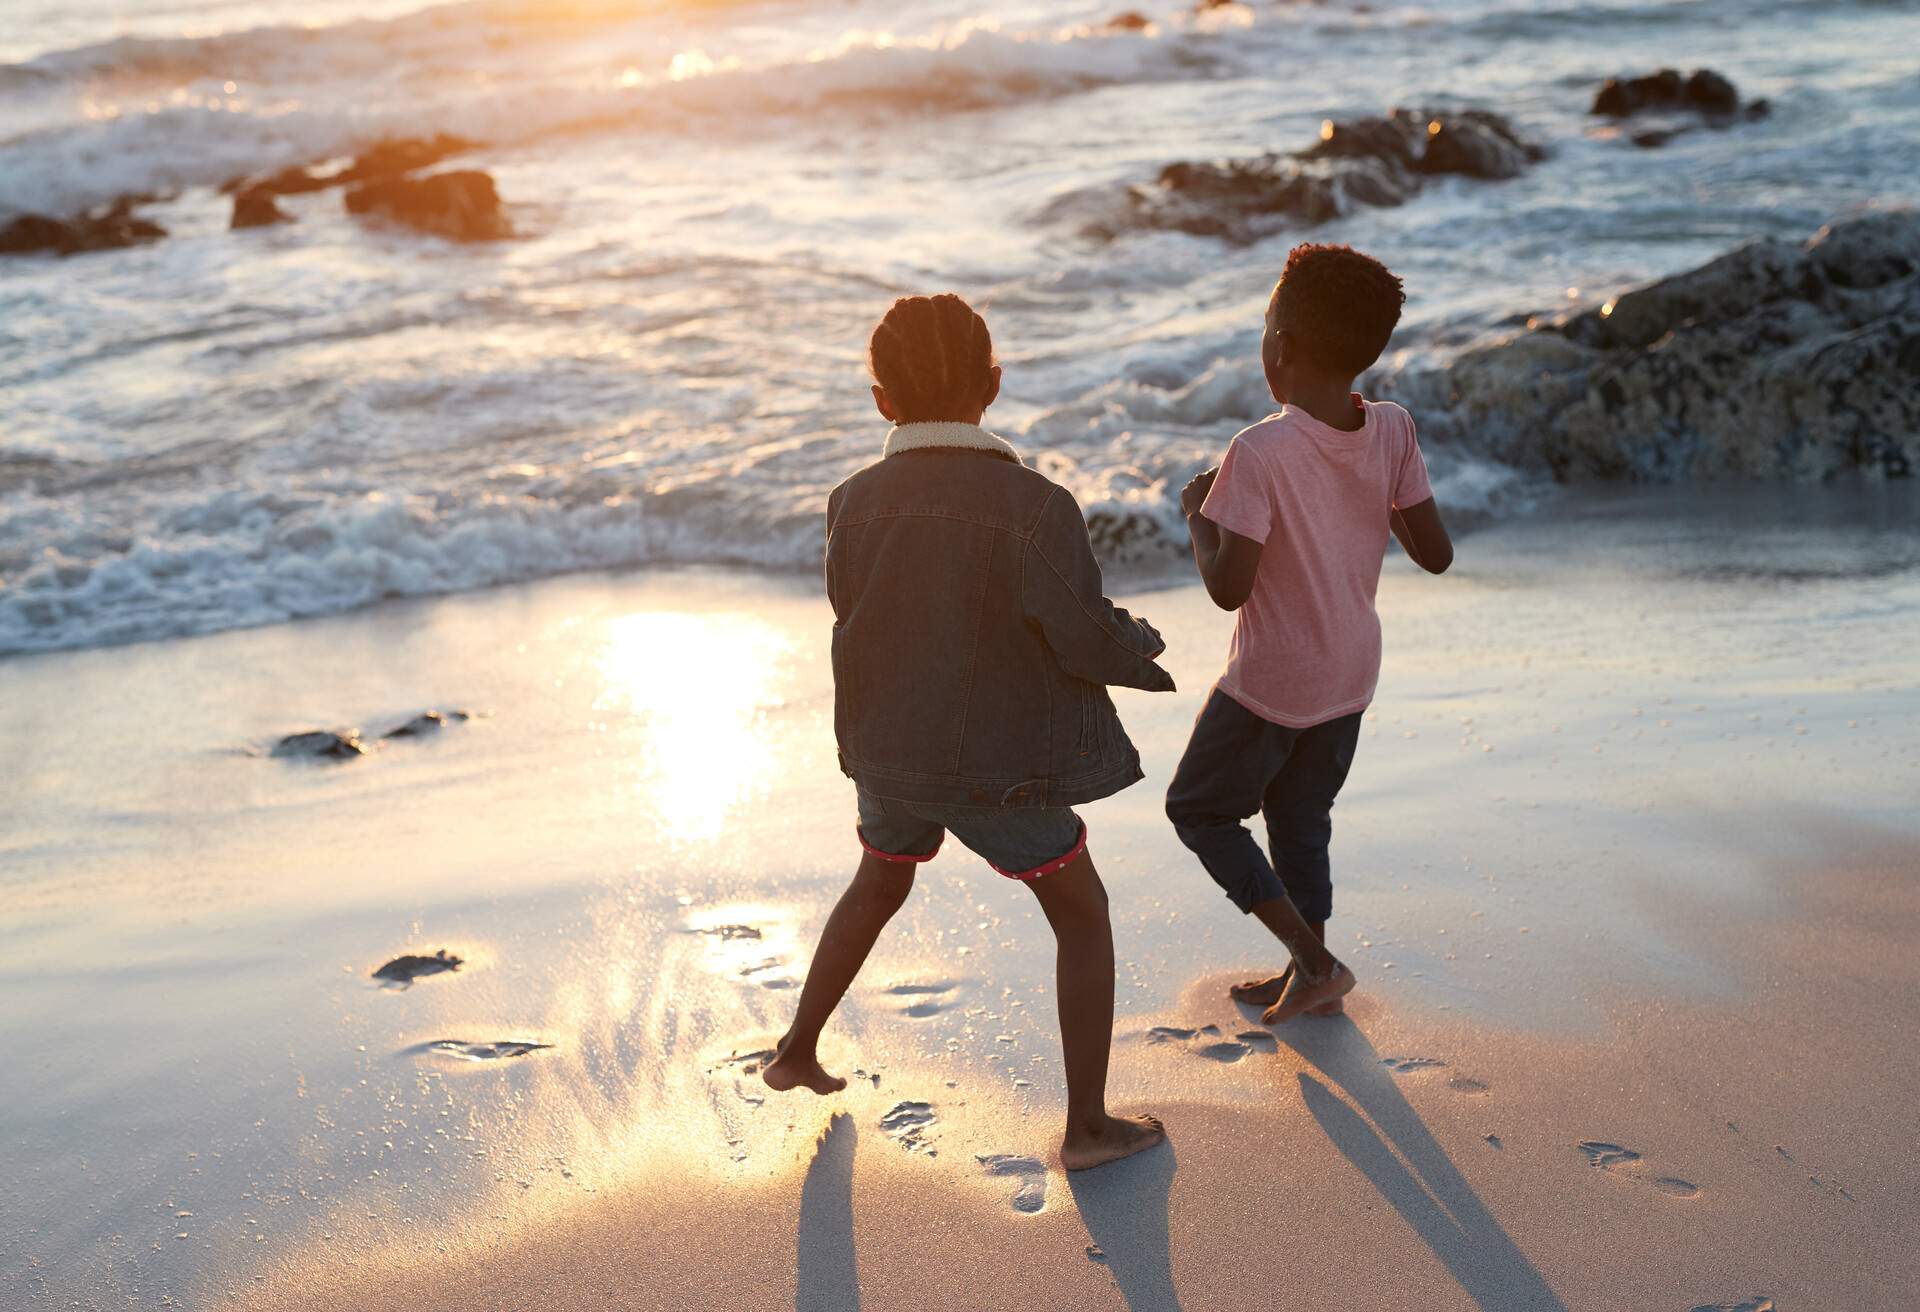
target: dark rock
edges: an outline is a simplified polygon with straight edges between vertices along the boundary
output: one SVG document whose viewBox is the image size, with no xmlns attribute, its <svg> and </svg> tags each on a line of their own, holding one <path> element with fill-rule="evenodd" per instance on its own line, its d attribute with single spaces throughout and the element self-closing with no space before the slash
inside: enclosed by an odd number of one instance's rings
<svg viewBox="0 0 1920 1312">
<path fill-rule="evenodd" d="M 455 241 L 491 240 L 508 236 L 511 231 L 501 211 L 499 198 L 491 176 L 478 170 L 462 170 L 416 178 L 398 177 L 370 183 L 347 192 L 345 200 L 348 213 L 382 218 Z"/>
<path fill-rule="evenodd" d="M 1416 165 L 1422 173 L 1459 175 L 1488 180 L 1503 180 L 1520 176 L 1532 164 L 1545 156 L 1540 148 L 1520 138 L 1503 117 L 1482 111 L 1462 111 L 1430 118 L 1424 152 Z"/>
<path fill-rule="evenodd" d="M 426 710 L 382 736 L 388 739 L 414 737 L 437 732 L 450 723 L 463 722 L 471 718 L 468 712 L 457 710 L 444 711 Z"/>
<path fill-rule="evenodd" d="M 1630 79 L 1608 79 L 1597 92 L 1589 113 L 1617 120 L 1644 114 L 1679 116 L 1685 122 L 1668 122 L 1635 132 L 1630 139 L 1641 148 L 1658 148 L 1681 134 L 1699 122 L 1721 129 L 1743 119 L 1752 120 L 1765 117 L 1771 108 L 1765 99 L 1743 106 L 1734 83 L 1711 69 L 1698 69 L 1685 78 L 1675 69 L 1664 69 L 1654 74 Z"/>
<path fill-rule="evenodd" d="M 285 168 L 264 178 L 244 184 L 240 189 L 270 196 L 303 194 L 326 189 L 336 183 L 333 175 L 317 174 L 307 165 Z"/>
<path fill-rule="evenodd" d="M 278 206 L 273 194 L 255 190 L 246 190 L 235 196 L 230 224 L 231 229 L 251 228 L 292 222 L 293 218 Z"/>
<path fill-rule="evenodd" d="M 1437 437 L 1523 468 L 1544 470 L 1561 479 L 1614 478 L 1655 481 L 1724 477 L 1823 479 L 1855 468 L 1888 477 L 1906 477 L 1920 460 L 1920 213 L 1899 210 L 1835 223 L 1801 245 L 1766 239 L 1746 245 L 1691 271 L 1624 292 L 1608 305 L 1464 354 L 1442 369 L 1382 380 L 1382 390 L 1421 408 L 1424 425 Z"/>
<path fill-rule="evenodd" d="M 1653 74 L 1627 79 L 1609 78 L 1600 88 L 1590 110 L 1593 114 L 1611 117 L 1625 117 L 1652 108 L 1671 108 L 1684 103 L 1687 82 L 1676 69 L 1663 69 Z"/>
<path fill-rule="evenodd" d="M 365 749 L 356 733 L 317 730 L 293 734 L 281 739 L 272 750 L 272 756 L 279 758 L 307 758 L 341 760 L 353 759 L 365 754 Z"/>
<path fill-rule="evenodd" d="M 21 254 L 60 250 L 71 239 L 71 228 L 67 223 L 44 215 L 29 213 L 16 218 L 0 231 L 0 254 Z"/>
<path fill-rule="evenodd" d="M 1152 183 L 1126 188 L 1116 203 L 1108 192 L 1074 192 L 1048 208 L 1051 215 L 1092 210 L 1094 217 L 1082 227 L 1090 235 L 1109 238 L 1131 229 L 1167 229 L 1243 242 L 1256 240 L 1290 224 L 1318 224 L 1362 207 L 1403 204 L 1420 190 L 1426 177 L 1448 173 L 1490 180 L 1515 177 L 1545 154 L 1498 115 L 1478 110 L 1402 109 L 1381 117 L 1323 124 L 1321 139 L 1306 150 L 1241 159 L 1178 162 L 1164 166 Z"/>
<path fill-rule="evenodd" d="M 1920 266 L 1920 227 L 1911 211 L 1892 211 L 1858 217 L 1823 229 L 1805 247 L 1819 274 L 1837 287 L 1861 290 L 1881 288 L 1909 278 Z"/>
<path fill-rule="evenodd" d="M 437 164 L 452 156 L 474 150 L 479 143 L 450 134 L 437 134 L 429 139 L 406 138 L 381 141 L 355 157 L 351 165 L 330 179 L 334 184 L 353 184 L 400 176 Z"/>
<path fill-rule="evenodd" d="M 157 199 L 144 193 L 122 196 L 110 204 L 64 220 L 32 213 L 18 216 L 0 230 L 0 255 L 47 253 L 65 255 L 127 247 L 167 236 L 165 228 L 133 213 L 134 206 Z"/>
<path fill-rule="evenodd" d="M 1686 101 L 1706 113 L 1732 115 L 1739 110 L 1740 99 L 1734 84 L 1719 73 L 1706 69 L 1699 69 L 1692 74 L 1685 85 L 1684 94 Z"/>
<path fill-rule="evenodd" d="M 477 149 L 480 143 L 450 134 L 437 134 L 430 138 L 396 138 L 379 141 L 352 158 L 347 165 L 329 172 L 317 171 L 326 161 L 290 166 L 263 177 L 239 176 L 221 184 L 222 193 L 256 192 L 268 196 L 300 194 L 401 176 L 438 163 L 454 155 Z"/>
<path fill-rule="evenodd" d="M 395 983 L 407 984 L 417 977 L 455 971 L 464 963 L 462 958 L 450 955 L 443 947 L 432 956 L 411 954 L 403 955 L 389 961 L 372 972 L 372 978 Z"/>
</svg>

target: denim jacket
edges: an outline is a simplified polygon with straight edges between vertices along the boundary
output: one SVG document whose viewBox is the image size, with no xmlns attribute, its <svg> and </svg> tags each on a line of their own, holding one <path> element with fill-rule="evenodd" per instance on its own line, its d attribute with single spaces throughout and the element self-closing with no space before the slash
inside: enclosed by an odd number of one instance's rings
<svg viewBox="0 0 1920 1312">
<path fill-rule="evenodd" d="M 835 725 L 842 770 L 872 795 L 922 803 L 1029 807 L 1074 805 L 1110 795 L 1143 778 L 1137 752 L 1122 728 L 1105 684 L 1172 691 L 1173 679 L 1153 661 L 1165 645 L 1151 625 L 1107 601 L 1082 514 L 1070 493 L 1021 463 L 1008 444 L 970 424 L 911 424 L 892 430 L 883 460 L 854 474 L 830 494 L 827 515 L 826 583 L 834 614 Z"/>
</svg>

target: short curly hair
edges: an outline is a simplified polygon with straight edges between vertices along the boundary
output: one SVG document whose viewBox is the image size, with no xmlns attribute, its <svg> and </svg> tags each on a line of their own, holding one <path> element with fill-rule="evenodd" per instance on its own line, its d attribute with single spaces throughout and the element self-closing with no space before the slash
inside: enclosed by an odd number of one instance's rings
<svg viewBox="0 0 1920 1312">
<path fill-rule="evenodd" d="M 1268 304 L 1269 328 L 1289 333 L 1308 359 L 1333 372 L 1353 378 L 1372 366 L 1385 350 L 1406 302 L 1402 281 L 1377 260 L 1346 245 L 1311 243 L 1294 247 Z"/>
</svg>

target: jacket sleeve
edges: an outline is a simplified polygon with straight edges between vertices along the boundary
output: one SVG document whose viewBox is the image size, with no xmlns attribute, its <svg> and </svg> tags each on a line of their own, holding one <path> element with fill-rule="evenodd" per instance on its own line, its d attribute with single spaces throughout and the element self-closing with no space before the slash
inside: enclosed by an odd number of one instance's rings
<svg viewBox="0 0 1920 1312">
<path fill-rule="evenodd" d="M 1082 514 L 1070 494 L 1056 488 L 1043 509 L 1024 561 L 1022 590 L 1024 610 L 1068 673 L 1096 684 L 1129 686 L 1151 691 L 1173 691 L 1174 679 L 1153 661 L 1166 646 L 1154 627 L 1104 597 L 1102 576 Z"/>
<path fill-rule="evenodd" d="M 842 599 L 836 566 L 835 552 L 836 546 L 834 529 L 838 518 L 840 490 L 836 487 L 829 496 L 825 517 L 825 537 L 823 555 L 823 572 L 829 603 L 834 613 L 836 626 L 843 621 Z"/>
</svg>

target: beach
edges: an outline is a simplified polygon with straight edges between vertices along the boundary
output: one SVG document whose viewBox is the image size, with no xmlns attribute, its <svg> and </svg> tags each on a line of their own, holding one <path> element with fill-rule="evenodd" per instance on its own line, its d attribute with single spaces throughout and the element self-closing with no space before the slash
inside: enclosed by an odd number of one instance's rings
<svg viewBox="0 0 1920 1312">
<path fill-rule="evenodd" d="M 1901 0 L 1387 0 L 1309 4 L 988 0 L 16 0 L 0 41 L 0 1309 L 1402 1309 L 1809 1312 L 1920 1307 L 1920 1044 L 1920 662 L 1920 8 Z M 853 787 L 837 768 L 821 535 L 828 491 L 883 451 L 866 343 L 894 299 L 952 290 L 984 314 L 1002 374 L 984 423 L 1081 506 L 1108 591 L 1163 632 L 1176 693 L 1115 692 L 1146 779 L 1081 810 L 1111 905 L 1118 962 L 1112 1110 L 1161 1115 L 1168 1143 L 1091 1173 L 1064 1173 L 1053 939 L 1032 895 L 951 843 L 928 865 L 822 1041 L 844 1092 L 773 1094 L 759 1072 L 791 1016 L 822 924 L 858 860 Z M 1458 562 L 1428 578 L 1390 546 L 1379 594 L 1386 663 L 1334 821 L 1332 948 L 1358 975 L 1346 1016 L 1266 1027 L 1226 989 L 1283 963 L 1176 840 L 1161 801 L 1233 624 L 1196 583 L 1179 490 L 1275 403 L 1259 354 L 1264 306 L 1296 242 L 1352 243 L 1404 280 L 1405 312 L 1358 390 L 1408 407 Z"/>
<path fill-rule="evenodd" d="M 1335 946 L 1361 977 L 1347 1018 L 1264 1028 L 1223 989 L 1279 962 L 1180 848 L 1159 809 L 1167 775 L 1224 650 L 1229 619 L 1178 577 L 1121 596 L 1165 632 L 1178 693 L 1115 697 L 1149 777 L 1083 812 L 1112 905 L 1120 967 L 1112 1103 L 1164 1116 L 1169 1145 L 1070 1180 L 1053 1162 L 1063 1097 L 1051 1010 L 1051 940 L 1029 894 L 952 845 L 929 866 L 827 1035 L 822 1058 L 851 1085 L 831 1098 L 768 1092 L 754 1068 L 785 1025 L 819 925 L 853 865 L 852 789 L 834 767 L 826 607 L 814 582 L 716 569 L 590 573 L 250 630 L 8 661 L 0 744 L 19 763 L 4 806 L 0 1124 L 15 1176 L 0 1252 L 9 1305 L 245 1307 L 1061 1307 L 1901 1308 L 1920 1279 L 1909 1102 L 1914 1082 L 1920 715 L 1911 654 L 1920 632 L 1920 545 L 1904 484 L 1579 494 L 1465 537 L 1453 572 L 1432 580 L 1393 555 L 1380 588 L 1387 665 L 1335 823 Z M 348 761 L 274 759 L 282 734 L 358 728 L 370 750 Z M 389 957 L 447 950 L 463 963 L 400 988 L 371 978 Z M 379 737 L 428 707 L 472 714 L 427 734 Z"/>
</svg>

